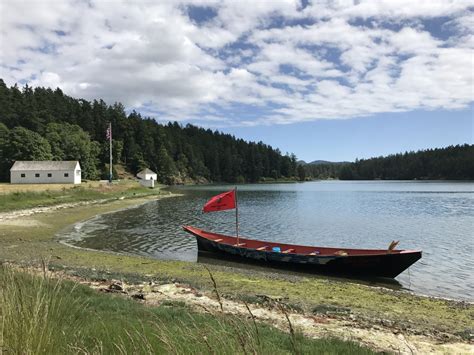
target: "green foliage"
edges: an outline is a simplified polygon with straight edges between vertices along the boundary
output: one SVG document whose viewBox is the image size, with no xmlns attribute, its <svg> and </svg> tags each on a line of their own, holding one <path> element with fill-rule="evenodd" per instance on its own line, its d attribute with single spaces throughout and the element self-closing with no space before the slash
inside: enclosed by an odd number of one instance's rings
<svg viewBox="0 0 474 355">
<path fill-rule="evenodd" d="M 370 180 L 374 179 L 391 180 L 434 179 L 450 179 L 454 180 L 459 179 L 474 180 L 474 145 L 463 144 L 465 145 L 450 146 L 445 148 L 431 149 L 415 152 L 406 152 L 402 154 L 398 154 L 375 158 L 358 160 L 354 163 L 345 165 L 340 171 L 339 178 L 343 180 Z"/>
<path fill-rule="evenodd" d="M 82 171 L 82 177 L 85 179 L 97 179 L 98 175 L 97 167 L 99 160 L 98 161 L 99 148 L 97 142 L 91 141 L 90 136 L 77 125 L 73 125 L 68 123 L 49 123 L 46 127 L 46 132 L 45 136 L 50 144 L 54 160 L 78 160 L 80 163 Z"/>
<path fill-rule="evenodd" d="M 39 134 L 25 128 L 19 126 L 10 130 L 6 149 L 5 150 L 5 155 L 10 164 L 17 160 L 51 160 L 53 156 L 51 152 L 51 147 L 48 141 Z"/>
<path fill-rule="evenodd" d="M 166 148 L 162 145 L 158 150 L 157 154 L 155 161 L 155 169 L 159 177 L 159 180 L 165 183 L 170 183 L 172 178 L 176 172 L 176 168 L 174 162 L 167 152 Z"/>
<path fill-rule="evenodd" d="M 109 146 L 105 136 L 106 129 L 111 122 L 113 132 L 113 154 L 114 162 L 122 162 L 133 174 L 146 167 L 157 172 L 160 181 L 168 183 L 181 182 L 188 178 L 199 180 L 234 182 L 259 182 L 263 177 L 282 178 L 291 178 L 296 176 L 296 156 L 290 155 L 283 156 L 280 151 L 262 143 L 245 142 L 230 135 L 189 125 L 184 127 L 175 122 L 163 126 L 150 118 L 143 118 L 139 113 L 133 112 L 127 115 L 122 104 L 107 105 L 103 100 L 89 102 L 85 100 L 78 100 L 64 95 L 60 89 L 32 88 L 25 86 L 22 91 L 15 86 L 9 89 L 0 78 L 0 121 L 10 130 L 23 127 L 45 136 L 51 147 L 51 155 L 56 159 L 76 159 L 80 161 L 84 179 L 95 179 L 105 164 L 109 162 Z M 27 151 L 22 155 L 25 160 L 41 160 L 37 156 L 50 156 Z M 6 166 L 15 159 L 12 155 L 15 151 L 5 152 L 3 158 L 7 160 Z M 9 180 L 7 176 L 0 176 L 1 181 Z"/>
<path fill-rule="evenodd" d="M 314 179 L 335 179 L 340 178 L 340 174 L 342 170 L 347 163 L 323 163 L 321 164 L 308 164 L 304 165 L 305 172 L 307 177 Z"/>
<path fill-rule="evenodd" d="M 305 169 L 302 165 L 298 165 L 297 169 L 298 177 L 300 181 L 305 181 L 306 177 L 306 173 Z"/>
<path fill-rule="evenodd" d="M 339 179 L 344 180 L 353 180 L 354 178 L 354 173 L 352 168 L 348 165 L 344 165 L 341 169 L 339 175 Z"/>
<path fill-rule="evenodd" d="M 330 179 L 338 178 L 342 180 L 396 180 L 431 179 L 474 180 L 474 145 L 465 144 L 442 148 L 423 150 L 416 152 L 408 152 L 376 158 L 356 160 L 354 163 L 343 163 L 309 164 L 305 165 L 306 175 L 316 179 Z"/>
<path fill-rule="evenodd" d="M 113 161 L 116 162 L 121 162 L 122 155 L 124 147 L 123 141 L 121 140 L 113 140 L 112 145 L 113 157 Z"/>
<path fill-rule="evenodd" d="M 0 327 L 1 350 L 10 353 L 36 354 L 43 353 L 66 353 L 77 342 L 77 338 L 81 336 L 80 329 L 84 320 L 81 313 L 86 301 L 73 297 L 73 289 L 64 285 L 59 281 L 46 278 L 33 277 L 15 272 L 0 265 L 0 308 L 2 320 Z M 63 334 L 70 334 L 70 345 L 62 342 Z"/>
<path fill-rule="evenodd" d="M 51 279 L 47 275 L 35 276 L 0 266 L 0 315 L 2 319 L 0 326 L 1 350 L 7 353 L 18 354 L 112 353 L 137 354 L 161 354 L 165 353 L 182 354 L 232 354 L 243 353 L 276 354 L 300 353 L 309 354 L 332 353 L 373 354 L 370 350 L 353 343 L 330 339 L 312 340 L 297 334 L 290 336 L 270 326 L 254 323 L 236 316 L 220 314 L 216 315 L 193 312 L 183 304 L 167 302 L 158 307 L 146 307 L 137 302 L 118 296 L 101 294 L 87 287 L 67 281 Z"/>
<path fill-rule="evenodd" d="M 11 162 L 8 157 L 9 135 L 10 135 L 9 130 L 4 124 L 0 122 L 0 181 L 6 181 L 9 177 L 9 170 L 11 166 Z"/>
<path fill-rule="evenodd" d="M 109 180 L 110 176 L 110 170 L 109 168 L 110 164 L 104 164 L 102 168 L 100 174 L 100 179 L 105 180 Z M 112 179 L 114 180 L 118 179 L 118 174 L 116 169 L 114 165 L 112 165 Z"/>
</svg>

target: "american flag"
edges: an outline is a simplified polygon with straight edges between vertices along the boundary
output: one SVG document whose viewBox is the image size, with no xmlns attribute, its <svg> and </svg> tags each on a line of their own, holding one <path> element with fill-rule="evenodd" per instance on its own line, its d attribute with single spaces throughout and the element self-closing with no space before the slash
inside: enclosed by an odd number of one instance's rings
<svg viewBox="0 0 474 355">
<path fill-rule="evenodd" d="M 111 125 L 109 125 L 106 132 L 106 138 L 110 140 L 111 140 L 112 136 L 112 132 Z"/>
</svg>

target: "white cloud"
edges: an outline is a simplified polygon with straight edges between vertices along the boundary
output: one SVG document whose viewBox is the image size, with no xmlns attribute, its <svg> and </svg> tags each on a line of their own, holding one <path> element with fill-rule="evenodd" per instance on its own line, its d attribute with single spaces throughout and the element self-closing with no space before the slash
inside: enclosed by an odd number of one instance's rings
<svg viewBox="0 0 474 355">
<path fill-rule="evenodd" d="M 67 94 L 86 99 L 102 98 L 109 103 L 120 101 L 130 108 L 169 119 L 197 121 L 217 125 L 288 124 L 301 121 L 348 118 L 385 112 L 407 111 L 418 109 L 459 109 L 467 107 L 473 99 L 472 38 L 473 19 L 469 1 L 314 1 L 303 10 L 298 0 L 276 1 L 210 1 L 202 0 L 175 2 L 130 1 L 37 1 L 1 0 L 0 6 L 0 76 L 10 85 L 27 82 L 35 86 L 60 86 Z M 203 21 L 189 18 L 189 5 L 211 8 L 214 15 Z M 426 27 L 425 21 L 443 16 L 444 20 Z M 262 113 L 256 117 L 247 113 L 253 110 Z"/>
<path fill-rule="evenodd" d="M 419 17 L 424 18 L 444 16 L 449 16 L 465 10 L 472 6 L 472 2 L 468 0 L 419 0 L 415 1 L 409 0 L 399 0 L 395 1 L 391 0 L 348 0 L 344 1 L 324 0 L 317 0 L 305 10 L 305 14 L 318 18 L 331 17 L 337 14 L 341 17 L 348 18 L 369 18 L 373 17 L 380 18 L 385 18 L 408 19 Z"/>
</svg>

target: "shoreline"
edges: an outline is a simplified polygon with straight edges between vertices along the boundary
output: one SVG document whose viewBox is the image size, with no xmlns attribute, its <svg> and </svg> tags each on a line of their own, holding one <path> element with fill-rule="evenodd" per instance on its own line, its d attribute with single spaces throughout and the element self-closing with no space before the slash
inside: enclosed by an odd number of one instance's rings
<svg viewBox="0 0 474 355">
<path fill-rule="evenodd" d="M 433 295 L 416 292 L 404 287 L 400 283 L 400 288 L 392 288 L 387 286 L 376 284 L 370 284 L 371 280 L 367 281 L 355 279 L 347 279 L 343 277 L 338 278 L 337 276 L 319 274 L 315 275 L 322 278 L 326 278 L 330 281 L 344 283 L 348 282 L 356 284 L 363 287 L 367 287 L 371 289 L 377 289 L 385 292 L 402 293 L 417 297 L 429 298 L 435 300 L 469 304 L 474 306 L 474 300 L 460 299 Z M 70 226 L 67 227 L 56 234 L 54 240 L 63 245 L 80 250 L 110 254 L 119 256 L 136 257 L 141 257 L 159 261 L 174 261 L 185 262 L 193 264 L 198 264 L 199 262 L 184 261 L 172 259 L 166 259 L 154 258 L 132 253 L 105 250 L 83 247 L 72 244 L 61 238 L 60 235 L 79 224 L 86 223 L 91 220 L 100 216 L 135 208 L 153 201 L 146 201 L 135 205 L 107 212 L 95 216 L 86 220 L 79 221 Z M 263 271 L 261 266 L 255 270 L 270 274 L 285 274 L 296 278 L 303 277 L 310 277 L 314 275 L 303 273 L 297 273 L 282 269 L 267 268 L 268 271 Z M 211 264 L 223 267 L 240 269 L 244 271 L 251 271 L 256 269 L 225 264 Z M 178 194 L 174 194 L 169 197 L 182 196 Z"/>
<path fill-rule="evenodd" d="M 128 206 L 104 212 L 87 219 L 78 221 L 72 224 L 57 232 L 54 236 L 53 240 L 59 243 L 72 248 L 76 248 L 82 250 L 92 251 L 97 252 L 112 253 L 118 255 L 126 255 L 133 256 L 132 254 L 120 253 L 121 252 L 104 251 L 96 249 L 76 246 L 67 242 L 67 241 L 61 239 L 60 235 L 63 234 L 69 230 L 74 229 L 76 225 L 86 223 L 91 220 L 100 216 L 101 216 L 131 209 L 137 208 L 143 205 L 151 202 L 160 200 L 164 198 L 171 198 L 183 196 L 182 194 L 179 194 L 168 192 L 168 194 L 153 198 Z M 0 217 L 0 224 L 1 222 L 1 215 Z"/>
<path fill-rule="evenodd" d="M 400 354 L 418 354 L 431 353 L 435 354 L 458 353 L 471 353 L 474 348 L 471 343 L 449 340 L 444 342 L 439 339 L 419 334 L 406 334 L 402 331 L 394 329 L 387 330 L 386 324 L 374 325 L 362 324 L 350 314 L 340 317 L 325 313 L 307 313 L 277 297 L 259 295 L 259 302 L 251 302 L 230 298 L 220 294 L 218 286 L 212 291 L 204 290 L 175 281 L 170 283 L 160 280 L 141 282 L 129 283 L 113 278 L 89 279 L 71 274 L 64 270 L 46 270 L 39 268 L 24 268 L 13 265 L 9 265 L 17 270 L 40 276 L 46 275 L 51 278 L 70 281 L 87 286 L 99 292 L 112 294 L 121 297 L 132 299 L 148 307 L 158 307 L 163 304 L 183 303 L 196 313 L 204 313 L 216 316 L 223 314 L 247 318 L 250 312 L 256 322 L 270 325 L 284 332 L 288 332 L 288 320 L 293 328 L 306 337 L 314 339 L 334 338 L 355 342 L 379 352 L 396 352 Z"/>
<path fill-rule="evenodd" d="M 355 285 L 333 280 L 311 280 L 304 276 L 285 276 L 277 273 L 246 270 L 209 264 L 225 300 L 243 300 L 251 304 L 257 304 L 262 294 L 270 298 L 281 298 L 287 303 L 302 310 L 303 314 L 309 317 L 324 317 L 337 329 L 329 333 L 337 337 L 344 337 L 344 332 L 353 331 L 363 334 L 357 340 L 379 350 L 399 351 L 402 341 L 393 339 L 392 335 L 402 334 L 405 340 L 421 351 L 422 343 L 431 344 L 425 350 L 440 352 L 474 350 L 472 335 L 468 335 L 473 313 L 472 304 L 461 301 L 422 296 L 409 292 L 365 285 Z M 40 261 L 49 260 L 52 270 L 66 270 L 83 276 L 83 282 L 91 282 L 100 276 L 109 283 L 113 275 L 121 275 L 125 278 L 135 278 L 134 288 L 141 289 L 151 279 L 166 285 L 177 284 L 192 294 L 191 289 L 206 295 L 212 294 L 212 285 L 201 264 L 187 262 L 158 260 L 144 257 L 86 249 L 58 242 L 56 235 L 66 228 L 97 215 L 135 207 L 153 200 L 175 196 L 171 195 L 152 196 L 113 200 L 105 203 L 50 210 L 21 218 L 23 225 L 0 224 L 0 260 L 20 266 L 40 265 Z M 430 325 L 429 313 L 439 313 L 440 322 Z M 318 323 L 311 323 L 310 329 L 323 327 L 327 333 L 330 326 L 324 327 Z M 329 312 L 314 312 L 318 305 Z M 350 313 L 339 314 L 337 310 L 348 308 Z M 387 338 L 380 334 L 389 336 L 394 341 L 384 345 Z M 445 348 L 443 344 L 451 346 L 457 344 L 457 348 Z M 409 308 L 413 315 L 404 315 Z M 372 333 L 362 331 L 374 328 Z M 404 346 L 404 352 L 410 353 L 409 349 Z M 380 338 L 378 343 L 371 337 Z M 463 332 L 467 332 L 466 338 L 462 337 Z"/>
</svg>

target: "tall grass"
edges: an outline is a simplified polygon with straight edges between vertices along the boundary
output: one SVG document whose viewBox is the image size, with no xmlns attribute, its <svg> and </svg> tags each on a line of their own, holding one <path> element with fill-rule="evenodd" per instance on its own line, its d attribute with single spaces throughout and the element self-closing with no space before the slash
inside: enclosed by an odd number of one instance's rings
<svg viewBox="0 0 474 355">
<path fill-rule="evenodd" d="M 291 336 L 267 325 L 259 324 L 252 318 L 250 308 L 248 318 L 223 314 L 214 314 L 191 311 L 184 303 L 164 302 L 160 307 L 147 307 L 135 301 L 119 296 L 101 294 L 87 287 L 70 282 L 49 278 L 46 272 L 40 277 L 17 271 L 5 266 L 0 266 L 0 348 L 6 354 L 67 354 L 71 353 L 158 354 L 285 354 L 297 353 L 306 354 L 336 353 L 369 354 L 370 350 L 361 347 L 355 344 L 330 339 L 326 340 L 313 340 L 306 338 L 295 332 Z"/>
<path fill-rule="evenodd" d="M 67 335 L 70 339 L 69 344 L 73 345 L 76 339 L 80 339 L 83 320 L 80 313 L 85 305 L 86 300 L 74 297 L 74 287 L 65 288 L 63 283 L 59 280 L 53 280 L 46 276 L 42 277 L 34 277 L 11 270 L 2 266 L 0 273 L 0 314 L 1 318 L 0 331 L 1 346 L 6 353 L 36 354 L 41 353 L 54 353 L 67 350 L 63 343 L 62 338 Z"/>
</svg>

